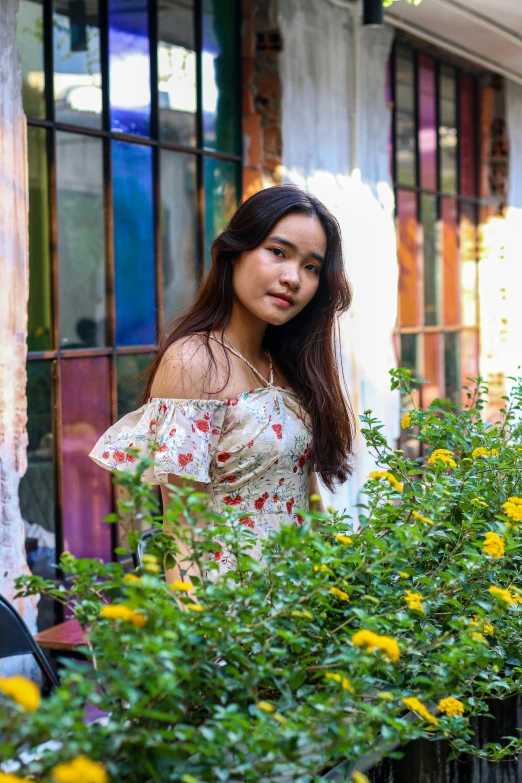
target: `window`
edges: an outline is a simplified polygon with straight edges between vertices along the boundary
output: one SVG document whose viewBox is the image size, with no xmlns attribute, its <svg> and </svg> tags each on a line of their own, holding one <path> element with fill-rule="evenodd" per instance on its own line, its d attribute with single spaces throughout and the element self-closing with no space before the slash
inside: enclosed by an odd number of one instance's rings
<svg viewBox="0 0 522 783">
<path fill-rule="evenodd" d="M 159 330 L 194 298 L 207 260 L 211 241 L 238 204 L 240 175 L 239 4 L 234 0 L 72 0 L 20 0 L 17 33 L 22 66 L 24 108 L 28 117 L 30 286 L 28 347 L 29 469 L 20 486 L 22 512 L 26 523 L 30 563 L 36 572 L 50 574 L 57 555 L 64 547 L 79 556 L 112 557 L 116 540 L 114 528 L 101 522 L 114 505 L 110 476 L 86 457 L 95 441 L 114 420 L 136 406 L 138 378 L 156 351 Z"/>
<path fill-rule="evenodd" d="M 478 81 L 476 76 L 402 42 L 395 44 L 391 62 L 391 80 L 394 111 L 393 124 L 392 165 L 395 188 L 399 267 L 399 299 L 396 335 L 401 363 L 429 382 L 420 389 L 419 403 L 426 406 L 439 396 L 458 402 L 467 378 L 478 375 L 477 229 L 479 204 L 477 174 Z"/>
</svg>

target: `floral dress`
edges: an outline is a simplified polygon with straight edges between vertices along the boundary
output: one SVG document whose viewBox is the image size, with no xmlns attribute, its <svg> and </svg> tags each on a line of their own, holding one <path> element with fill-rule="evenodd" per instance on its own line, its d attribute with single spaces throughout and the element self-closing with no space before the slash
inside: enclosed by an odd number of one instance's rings
<svg viewBox="0 0 522 783">
<path fill-rule="evenodd" d="M 309 418 L 292 392 L 263 379 L 266 386 L 241 393 L 235 399 L 213 400 L 150 398 L 147 404 L 123 417 L 100 438 L 89 456 L 106 469 L 133 472 L 136 458 L 127 451 L 139 446 L 142 453 L 155 461 L 143 474 L 143 480 L 156 484 L 167 483 L 169 474 L 185 475 L 211 486 L 213 508 L 218 511 L 225 505 L 240 513 L 239 521 L 253 531 L 257 542 L 248 553 L 258 561 L 262 560 L 260 540 L 289 522 L 299 524 L 301 520 L 298 510 L 308 510 L 311 456 L 311 430 Z M 219 568 L 207 572 L 207 577 L 213 580 L 235 567 L 234 557 L 222 547 L 215 556 Z M 148 446 L 153 441 L 159 449 L 151 453 Z"/>
</svg>

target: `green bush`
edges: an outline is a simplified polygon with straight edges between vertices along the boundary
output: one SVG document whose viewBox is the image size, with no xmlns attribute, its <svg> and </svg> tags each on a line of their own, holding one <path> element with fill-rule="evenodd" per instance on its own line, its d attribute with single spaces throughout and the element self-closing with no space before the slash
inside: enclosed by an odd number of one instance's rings
<svg viewBox="0 0 522 783">
<path fill-rule="evenodd" d="M 31 759 L 26 755 L 13 780 L 77 781 L 82 783 L 177 781 L 185 783 L 287 781 L 312 783 L 343 759 L 360 765 L 371 748 L 390 754 L 393 745 L 415 738 L 448 739 L 456 754 L 466 751 L 496 761 L 522 749 L 522 739 L 508 736 L 503 745 L 474 748 L 470 716 L 487 714 L 487 698 L 506 698 L 520 690 L 522 664 L 520 648 L 522 592 L 520 587 L 522 500 L 521 382 L 517 383 L 498 424 L 488 425 L 480 418 L 487 392 L 480 380 L 462 410 L 438 399 L 425 411 L 413 409 L 402 420 L 414 438 L 422 439 L 426 455 L 415 462 L 389 447 L 370 411 L 362 415 L 363 433 L 381 468 L 369 477 L 358 530 L 352 533 L 350 520 L 332 514 L 305 514 L 302 526 L 286 527 L 266 543 L 264 568 L 248 557 L 251 532 L 229 511 L 221 516 L 208 509 L 206 496 L 179 489 L 167 515 L 173 525 L 183 511 L 197 560 L 212 559 L 217 532 L 237 556 L 237 569 L 215 583 L 194 581 L 194 591 L 169 588 L 157 573 L 159 563 L 150 558 L 141 576 L 125 576 L 122 564 L 76 559 L 66 552 L 59 561 L 66 583 L 59 587 L 34 576 L 18 580 L 19 594 L 46 593 L 68 605 L 89 633 L 86 654 L 94 666 L 68 660 L 58 689 L 38 705 L 27 701 L 26 684 L 0 680 L 0 716 L 1 760 L 11 760 L 51 739 L 61 743 Z M 114 479 L 129 488 L 131 500 L 122 507 L 142 523 L 160 526 L 156 495 L 140 481 L 145 461 L 134 476 L 120 474 Z M 408 370 L 392 371 L 392 386 L 408 397 L 412 383 Z M 86 725 L 83 720 L 86 702 L 111 714 L 105 722 Z M 173 540 L 160 533 L 155 544 L 160 557 L 175 557 Z M 208 525 L 199 539 L 194 537 L 195 525 L 204 518 Z"/>
</svg>

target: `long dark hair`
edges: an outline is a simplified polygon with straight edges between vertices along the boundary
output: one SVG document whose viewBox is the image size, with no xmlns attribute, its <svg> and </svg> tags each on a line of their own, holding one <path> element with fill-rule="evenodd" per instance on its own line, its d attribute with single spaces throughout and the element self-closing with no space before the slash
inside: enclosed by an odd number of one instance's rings
<svg viewBox="0 0 522 783">
<path fill-rule="evenodd" d="M 167 349 L 176 341 L 196 333 L 206 334 L 210 360 L 215 364 L 208 336 L 209 331 L 224 332 L 231 317 L 234 294 L 232 282 L 232 261 L 243 253 L 261 245 L 277 222 L 291 213 L 301 213 L 318 219 L 326 233 L 327 249 L 317 292 L 305 308 L 286 324 L 279 326 L 267 325 L 263 346 L 272 356 L 311 419 L 313 430 L 312 464 L 329 490 L 337 482 L 343 482 L 351 473 L 350 458 L 353 450 L 354 416 L 341 384 L 342 371 L 338 363 L 338 316 L 349 308 L 352 296 L 350 285 L 345 275 L 339 225 L 334 217 L 318 199 L 291 185 L 281 185 L 259 191 L 241 204 L 225 229 L 214 241 L 211 248 L 211 268 L 194 303 L 185 313 L 168 324 L 162 337 L 158 353 L 147 372 L 147 379 L 142 405 L 148 400 L 155 374 Z"/>
</svg>

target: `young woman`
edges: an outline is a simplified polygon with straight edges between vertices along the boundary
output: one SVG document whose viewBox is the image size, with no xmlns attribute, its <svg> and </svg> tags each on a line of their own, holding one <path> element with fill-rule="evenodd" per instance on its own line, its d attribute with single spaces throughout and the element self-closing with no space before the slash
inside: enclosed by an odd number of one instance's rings
<svg viewBox="0 0 522 783">
<path fill-rule="evenodd" d="M 252 529 L 258 543 L 250 554 L 260 560 L 260 541 L 286 522 L 300 524 L 299 510 L 309 509 L 310 497 L 318 493 L 317 473 L 329 489 L 349 476 L 353 434 L 353 415 L 341 387 L 336 348 L 336 318 L 350 306 L 351 290 L 344 272 L 339 225 L 320 201 L 295 187 L 283 185 L 259 191 L 241 205 L 222 234 L 213 241 L 211 269 L 193 306 L 171 325 L 149 370 L 142 406 L 111 427 L 94 448 L 90 456 L 104 468 L 133 471 L 135 458 L 126 452 L 137 445 L 149 455 L 148 443 L 155 442 L 154 465 L 143 476 L 153 483 L 180 485 L 189 475 L 197 488 L 211 493 L 214 508 L 229 506 L 240 513 L 240 522 Z M 222 547 L 216 554 L 219 570 L 209 570 L 205 575 L 212 579 L 234 568 L 234 558 Z M 182 544 L 178 564 L 166 578 L 179 580 L 187 550 Z M 167 488 L 162 485 L 163 500 L 168 503 Z"/>
</svg>

